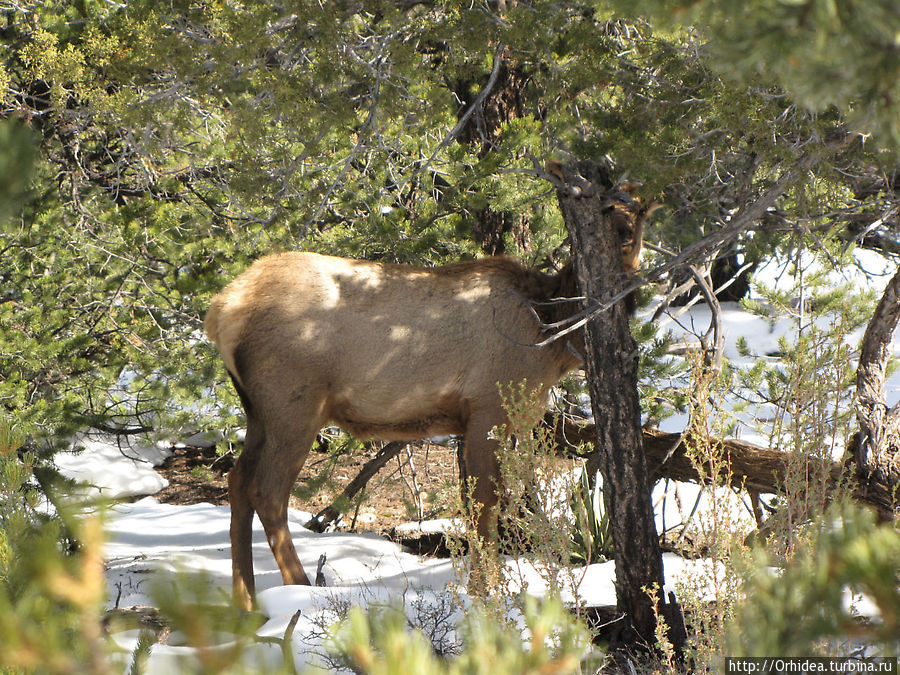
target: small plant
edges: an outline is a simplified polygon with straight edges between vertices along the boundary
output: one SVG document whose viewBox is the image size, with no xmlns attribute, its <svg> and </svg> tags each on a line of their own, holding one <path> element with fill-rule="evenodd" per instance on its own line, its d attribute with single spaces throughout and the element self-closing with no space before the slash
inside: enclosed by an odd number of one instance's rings
<svg viewBox="0 0 900 675">
<path fill-rule="evenodd" d="M 482 506 L 474 499 L 474 482 L 471 478 L 463 482 L 459 500 L 459 511 L 464 514 L 464 525 L 459 528 L 458 536 L 447 536 L 447 544 L 459 577 L 466 579 L 467 594 L 471 597 L 494 598 L 498 605 L 513 595 L 509 583 L 505 562 L 500 553 L 496 538 L 482 538 L 477 531 L 477 524 Z"/>
<path fill-rule="evenodd" d="M 446 660 L 435 654 L 429 641 L 419 630 L 409 630 L 405 614 L 400 610 L 379 608 L 366 613 L 358 606 L 350 610 L 348 618 L 332 631 L 331 651 L 353 671 L 374 675 L 407 672 L 428 675 L 474 673 L 489 673 L 496 675 L 527 673 L 555 673 L 560 675 L 577 672 L 589 642 L 586 628 L 570 615 L 557 599 L 540 603 L 533 598 L 527 598 L 522 613 L 523 628 L 514 628 L 496 621 L 492 613 L 481 608 L 471 608 L 459 629 L 464 637 L 464 648 L 455 659 Z"/>
<path fill-rule="evenodd" d="M 55 673 L 89 672 L 102 673 L 110 671 L 100 625 L 100 608 L 106 592 L 102 553 L 102 528 L 99 516 L 77 517 L 62 500 L 55 500 L 55 515 L 47 516 L 37 507 L 46 505 L 46 499 L 34 486 L 35 458 L 29 453 L 18 454 L 15 444 L 6 443 L 0 458 L 0 672 L 6 669 Z M 68 541 L 77 541 L 77 549 L 71 552 Z"/>
<path fill-rule="evenodd" d="M 722 410 L 721 399 L 728 382 L 727 375 L 710 368 L 699 351 L 690 351 L 687 356 L 690 379 L 687 398 L 690 424 L 683 437 L 687 455 L 699 477 L 702 493 L 707 499 L 707 508 L 697 511 L 696 505 L 683 527 L 690 531 L 696 551 L 702 558 L 690 574 L 681 576 L 676 584 L 678 600 L 688 620 L 685 656 L 697 671 L 712 670 L 719 659 L 724 633 L 738 594 L 737 575 L 733 568 L 733 557 L 740 552 L 740 532 L 742 528 L 733 507 L 729 485 L 732 473 L 729 459 L 717 438 L 725 435 L 729 420 Z M 664 659 L 669 661 L 674 655 L 667 651 L 667 635 L 658 632 L 657 641 Z M 659 589 L 647 589 L 655 601 Z"/>
<path fill-rule="evenodd" d="M 578 587 L 584 578 L 583 565 L 604 560 L 609 553 L 611 545 L 601 488 L 591 485 L 584 471 L 580 483 L 570 462 L 558 456 L 553 430 L 543 423 L 543 404 L 525 382 L 502 392 L 509 420 L 508 425 L 493 430 L 500 443 L 497 455 L 500 468 L 500 500 L 497 506 L 498 538 L 481 538 L 475 528 L 478 506 L 470 499 L 474 512 L 467 513 L 468 525 L 461 534 L 462 538 L 449 542 L 456 565 L 467 578 L 468 595 L 480 599 L 499 621 L 506 621 L 511 608 L 521 605 L 523 592 L 535 583 L 551 597 L 564 597 L 576 615 L 580 610 Z"/>
<path fill-rule="evenodd" d="M 758 288 L 767 303 L 745 302 L 745 308 L 774 322 L 778 317 L 790 317 L 791 335 L 778 340 L 779 361 L 772 363 L 760 358 L 750 367 L 738 372 L 742 390 L 752 393 L 746 406 L 757 406 L 752 416 L 766 420 L 760 430 L 769 437 L 769 447 L 785 450 L 788 458 L 788 472 L 773 514 L 767 520 L 770 547 L 777 546 L 787 558 L 801 542 L 805 529 L 820 520 L 828 505 L 849 495 L 849 482 L 835 486 L 831 474 L 832 462 L 843 452 L 845 440 L 852 434 L 853 412 L 852 397 L 854 389 L 856 350 L 851 346 L 854 331 L 863 326 L 871 313 L 872 294 L 846 286 L 834 286 L 821 271 L 801 259 L 805 256 L 824 252 L 799 249 L 796 254 L 799 262 L 791 266 L 792 288 L 778 290 Z M 830 255 L 848 255 L 839 241 Z M 738 344 L 742 356 L 753 356 L 749 346 Z"/>
<path fill-rule="evenodd" d="M 655 636 L 656 642 L 655 646 L 660 664 L 664 667 L 667 672 L 677 672 L 677 656 L 675 648 L 670 638 L 668 625 L 661 609 L 662 602 L 660 596 L 660 589 L 655 583 L 653 587 L 644 589 L 651 600 L 656 621 Z"/>
<path fill-rule="evenodd" d="M 509 426 L 497 429 L 497 435 L 501 440 L 498 457 L 503 498 L 499 511 L 499 524 L 504 550 L 512 559 L 507 572 L 516 589 L 528 587 L 526 579 L 536 571 L 553 595 L 565 590 L 572 591 L 577 587 L 578 575 L 572 568 L 571 543 L 576 526 L 571 509 L 571 497 L 576 488 L 571 465 L 557 456 L 553 430 L 543 423 L 542 404 L 536 393 L 525 382 L 510 387 L 503 395 Z"/>
<path fill-rule="evenodd" d="M 190 468 L 190 473 L 191 477 L 200 482 L 211 482 L 217 478 L 216 472 L 208 466 L 201 465 Z"/>
<path fill-rule="evenodd" d="M 0 418 L 0 456 L 5 457 L 9 457 L 20 448 L 24 445 L 26 438 L 25 434 L 8 420 Z"/>
<path fill-rule="evenodd" d="M 392 601 L 398 604 L 385 604 L 385 598 L 375 591 L 364 586 L 358 594 L 350 595 L 339 591 L 332 595 L 323 596 L 319 611 L 312 614 L 310 626 L 300 634 L 300 640 L 308 645 L 316 645 L 310 649 L 321 662 L 321 666 L 331 671 L 357 670 L 350 654 L 338 647 L 334 640 L 348 622 L 353 610 L 359 611 L 365 606 L 365 619 L 387 617 L 393 620 L 405 622 L 405 631 L 420 635 L 428 644 L 433 655 L 442 658 L 453 658 L 459 655 L 463 648 L 460 633 L 460 624 L 464 621 L 465 611 L 455 590 L 447 589 L 438 593 L 425 592 L 408 587 L 400 599 L 392 595 Z"/>
<path fill-rule="evenodd" d="M 864 645 L 883 655 L 896 654 L 900 644 L 900 534 L 894 524 L 877 524 L 873 514 L 856 506 L 836 504 L 829 508 L 807 538 L 799 541 L 792 557 L 785 564 L 779 555 L 763 548 L 756 549 L 743 569 L 743 599 L 737 606 L 735 619 L 728 632 L 728 653 L 737 656 L 781 655 L 786 656 L 843 655 Z M 864 595 L 877 607 L 879 618 L 870 622 L 861 618 L 845 603 L 849 594 Z M 779 573 L 772 567 L 783 564 Z"/>
<path fill-rule="evenodd" d="M 827 289 L 823 281 L 797 271 L 795 293 L 763 292 L 769 304 L 745 303 L 746 308 L 771 317 L 792 316 L 792 337 L 780 339 L 778 360 L 771 354 L 753 354 L 746 343 L 737 345 L 742 357 L 757 357 L 752 365 L 740 370 L 727 364 L 720 374 L 706 370 L 695 354 L 689 391 L 690 426 L 684 436 L 687 452 L 700 476 L 707 503 L 690 526 L 692 537 L 705 561 L 697 563 L 697 571 L 682 577 L 678 584 L 679 599 L 689 620 L 688 657 L 696 670 L 718 670 L 723 655 L 780 655 L 825 653 L 809 649 L 826 634 L 808 638 L 822 625 L 822 601 L 832 602 L 824 582 L 811 591 L 799 587 L 812 584 L 811 561 L 821 529 L 836 518 L 826 507 L 833 500 L 840 501 L 846 493 L 845 485 L 834 486 L 828 474 L 836 452 L 840 452 L 852 415 L 850 403 L 853 353 L 847 342 L 851 332 L 860 324 L 865 298 L 850 295 L 847 289 Z M 786 480 L 766 521 L 766 535 L 757 537 L 766 548 L 756 551 L 747 563 L 748 550 L 741 537 L 744 526 L 727 485 L 733 483 L 729 458 L 716 439 L 734 434 L 735 417 L 728 413 L 721 400 L 725 391 L 738 392 L 745 404 L 734 407 L 738 417 L 753 418 L 773 449 L 784 450 L 788 464 Z M 783 575 L 770 572 L 775 563 L 787 565 Z M 796 294 L 802 298 L 797 308 L 791 305 Z M 788 573 L 799 566 L 805 571 Z"/>
<path fill-rule="evenodd" d="M 574 489 L 570 502 L 574 520 L 571 537 L 572 558 L 575 563 L 584 565 L 604 561 L 612 557 L 613 549 L 608 516 L 605 505 L 600 476 L 596 476 L 592 486 L 583 460 L 580 475 Z"/>
<path fill-rule="evenodd" d="M 247 669 L 247 664 L 253 662 L 254 653 L 249 647 L 257 640 L 256 631 L 266 620 L 260 613 L 245 613 L 234 607 L 229 597 L 221 592 L 205 573 L 182 571 L 170 578 L 158 578 L 152 586 L 152 596 L 161 616 L 172 632 L 168 635 L 169 645 L 176 636 L 181 644 L 192 649 L 181 662 L 185 672 L 193 671 L 206 673 L 237 672 Z M 134 667 L 139 667 L 140 651 L 136 649 L 132 662 Z"/>
</svg>

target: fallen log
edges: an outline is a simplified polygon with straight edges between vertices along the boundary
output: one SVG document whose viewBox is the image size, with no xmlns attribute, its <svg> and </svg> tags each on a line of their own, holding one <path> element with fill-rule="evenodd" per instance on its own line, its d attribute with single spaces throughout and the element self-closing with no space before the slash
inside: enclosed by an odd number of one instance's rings
<svg viewBox="0 0 900 675">
<path fill-rule="evenodd" d="M 712 439 L 720 445 L 730 471 L 729 475 L 714 476 L 717 484 L 728 482 L 734 488 L 747 490 L 752 493 L 778 493 L 783 490 L 790 468 L 790 457 L 787 453 L 732 439 Z M 643 447 L 652 483 L 665 478 L 683 482 L 708 483 L 712 477 L 708 475 L 701 476 L 687 453 L 680 433 L 670 433 L 644 428 L 643 433 Z M 836 490 L 852 479 L 851 493 L 854 499 L 875 509 L 882 520 L 891 519 L 900 504 L 892 496 L 887 487 L 877 481 L 860 476 L 855 465 L 848 467 L 840 462 L 832 462 L 826 467 L 828 487 Z M 401 441 L 388 444 L 371 459 L 332 504 L 322 510 L 307 524 L 307 528 L 322 531 L 341 516 L 341 511 L 337 505 L 352 500 L 378 471 L 406 446 Z M 570 419 L 548 414 L 544 421 L 554 428 L 557 447 L 568 454 L 576 454 L 575 450 L 580 444 L 592 445 L 596 436 L 592 425 L 576 423 Z"/>
<path fill-rule="evenodd" d="M 662 432 L 654 429 L 643 429 L 643 443 L 648 469 L 654 482 L 664 478 L 686 482 L 709 482 L 712 477 L 720 484 L 727 482 L 733 487 L 759 493 L 778 493 L 782 491 L 791 468 L 790 457 L 787 453 L 732 439 L 711 439 L 721 447 L 725 461 L 721 463 L 730 469 L 729 475 L 701 476 L 686 451 L 682 434 Z M 854 499 L 874 508 L 881 519 L 890 519 L 898 505 L 885 485 L 871 480 L 863 480 L 857 475 L 855 466 L 847 468 L 843 463 L 831 461 L 825 468 L 828 487 L 835 490 L 851 481 L 851 493 Z M 592 444 L 595 437 L 592 424 L 582 425 L 566 419 L 554 423 L 557 445 L 562 448 L 571 448 L 580 444 Z"/>
</svg>

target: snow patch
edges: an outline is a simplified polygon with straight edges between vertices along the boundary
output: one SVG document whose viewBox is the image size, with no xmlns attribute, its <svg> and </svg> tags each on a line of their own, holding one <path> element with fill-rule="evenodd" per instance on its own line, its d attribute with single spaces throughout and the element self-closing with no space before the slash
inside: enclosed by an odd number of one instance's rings
<svg viewBox="0 0 900 675">
<path fill-rule="evenodd" d="M 83 484 L 85 496 L 113 499 L 154 494 L 168 486 L 168 481 L 155 471 L 154 467 L 162 463 L 172 453 L 168 448 L 145 443 L 121 441 L 112 436 L 83 436 L 74 441 L 70 450 L 57 453 L 54 460 L 62 475 Z"/>
</svg>

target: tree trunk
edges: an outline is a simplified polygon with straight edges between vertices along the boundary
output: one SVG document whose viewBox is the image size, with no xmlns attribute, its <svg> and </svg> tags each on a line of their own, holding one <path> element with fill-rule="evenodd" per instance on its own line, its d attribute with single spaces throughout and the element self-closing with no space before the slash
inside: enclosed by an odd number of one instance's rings
<svg viewBox="0 0 900 675">
<path fill-rule="evenodd" d="M 478 156 L 483 157 L 496 149 L 500 142 L 504 126 L 511 121 L 526 116 L 525 87 L 529 78 L 519 64 L 509 61 L 505 52 L 496 57 L 502 59 L 497 80 L 492 90 L 476 110 L 458 136 L 459 142 L 477 148 Z M 495 211 L 490 205 L 472 214 L 472 236 L 487 255 L 499 255 L 506 252 L 505 235 L 510 234 L 516 246 L 526 251 L 531 248 L 531 234 L 527 217 L 523 215 L 505 211 Z M 477 93 L 469 79 L 456 81 L 452 88 L 455 95 L 463 104 L 460 109 L 460 115 L 471 106 Z"/>
<path fill-rule="evenodd" d="M 862 342 L 857 374 L 857 417 L 859 430 L 850 443 L 850 452 L 857 464 L 860 475 L 864 480 L 881 484 L 889 491 L 894 491 L 900 482 L 900 406 L 888 409 L 884 389 L 885 372 L 890 354 L 891 341 L 900 317 L 900 270 L 888 284 L 867 328 Z"/>
<path fill-rule="evenodd" d="M 653 644 L 656 621 L 653 606 L 644 588 L 663 585 L 662 558 L 655 526 L 647 469 L 643 453 L 638 390 L 638 349 L 630 330 L 628 313 L 620 302 L 585 325 L 585 360 L 596 429 L 595 451 L 589 457 L 587 468 L 592 477 L 598 468 L 603 478 L 603 492 L 610 521 L 616 564 L 617 605 L 627 619 L 615 647 L 644 648 Z M 611 206 L 618 201 L 629 203 L 631 196 L 613 188 L 609 165 L 578 161 L 562 167 L 565 186 L 558 189 L 559 204 L 572 242 L 572 256 L 585 307 L 590 307 L 622 290 L 627 281 L 622 264 L 622 242 L 610 218 Z"/>
</svg>

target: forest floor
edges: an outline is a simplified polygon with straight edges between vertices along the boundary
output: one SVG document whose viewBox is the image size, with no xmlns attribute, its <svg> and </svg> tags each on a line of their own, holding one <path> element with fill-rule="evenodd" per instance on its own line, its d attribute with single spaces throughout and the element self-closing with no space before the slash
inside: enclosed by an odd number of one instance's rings
<svg viewBox="0 0 900 675">
<path fill-rule="evenodd" d="M 358 511 L 345 514 L 346 527 L 361 532 L 374 532 L 389 536 L 394 527 L 402 523 L 451 515 L 450 506 L 456 502 L 458 471 L 455 448 L 428 442 L 414 443 L 389 462 L 369 481 Z M 218 455 L 214 448 L 188 447 L 175 447 L 171 456 L 155 470 L 168 480 L 170 485 L 154 496 L 159 502 L 180 505 L 201 503 L 228 504 L 227 474 L 234 462 L 234 455 Z M 312 451 L 298 477 L 298 493 L 311 493 L 309 498 L 291 497 L 290 507 L 315 514 L 328 505 L 359 472 L 376 451 L 371 454 L 362 451 L 334 454 Z M 327 478 L 317 490 L 303 489 L 320 481 L 321 472 L 326 472 Z"/>
</svg>

